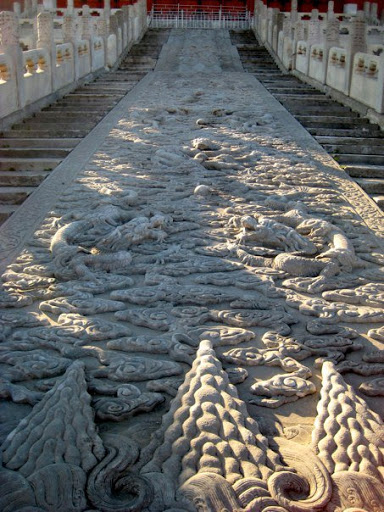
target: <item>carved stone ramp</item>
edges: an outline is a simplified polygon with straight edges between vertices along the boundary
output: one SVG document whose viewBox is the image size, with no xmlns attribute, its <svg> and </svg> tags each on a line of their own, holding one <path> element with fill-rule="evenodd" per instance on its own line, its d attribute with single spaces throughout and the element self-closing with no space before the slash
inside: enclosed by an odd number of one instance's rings
<svg viewBox="0 0 384 512">
<path fill-rule="evenodd" d="M 0 139 L 0 224 L 6 220 L 49 174 L 121 99 L 150 71 L 154 68 L 162 45 L 167 40 L 168 31 L 149 30 L 140 43 L 135 45 L 116 71 L 103 73 L 93 81 L 77 89 L 50 106 L 14 125 L 8 130 L 2 133 Z"/>
<path fill-rule="evenodd" d="M 383 512 L 384 429 L 382 421 L 384 393 L 384 283 L 383 212 L 252 74 L 237 71 L 240 62 L 226 32 L 189 30 L 170 34 L 175 46 L 165 45 L 161 54 L 162 70 L 148 73 L 71 152 L 0 229 L 2 268 L 0 311 L 1 426 L 0 509 L 5 512 L 200 512 Z"/>
<path fill-rule="evenodd" d="M 232 31 L 231 35 L 234 44 L 236 44 L 245 70 L 258 78 L 272 95 L 286 107 L 289 111 L 342 167 L 377 203 L 381 208 L 384 204 L 384 135 L 379 126 L 371 123 L 349 108 L 338 103 L 313 87 L 302 82 L 294 76 L 282 73 L 274 62 L 265 47 L 259 45 L 251 31 Z"/>
</svg>

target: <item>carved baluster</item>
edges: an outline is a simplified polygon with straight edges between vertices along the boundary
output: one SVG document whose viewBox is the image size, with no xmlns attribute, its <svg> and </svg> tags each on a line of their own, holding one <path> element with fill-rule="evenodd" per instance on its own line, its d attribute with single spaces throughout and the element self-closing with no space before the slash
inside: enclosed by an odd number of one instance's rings
<svg viewBox="0 0 384 512">
<path fill-rule="evenodd" d="M 83 5 L 82 8 L 82 14 L 81 18 L 82 28 L 82 34 L 81 38 L 87 40 L 91 40 L 92 36 L 92 32 L 91 19 L 90 9 L 88 5 Z"/>
<path fill-rule="evenodd" d="M 124 22 L 123 13 L 120 9 L 115 13 L 117 24 L 117 35 L 118 51 L 118 55 L 120 56 L 124 47 L 124 39 L 123 35 L 124 27 Z"/>
<path fill-rule="evenodd" d="M 335 18 L 334 11 L 334 2 L 331 0 L 328 4 L 328 12 L 326 28 L 325 33 L 325 44 L 327 52 L 331 47 L 338 47 L 340 44 L 340 24 L 339 19 Z"/>
<path fill-rule="evenodd" d="M 63 41 L 66 43 L 70 43 L 74 44 L 76 40 L 76 35 L 75 20 L 73 14 L 67 12 L 63 18 L 62 31 L 63 37 Z"/>
<path fill-rule="evenodd" d="M 371 4 L 368 0 L 367 2 L 364 2 L 363 6 L 363 10 L 365 19 L 369 19 L 370 18 Z"/>
<path fill-rule="evenodd" d="M 106 19 L 104 13 L 101 13 L 101 14 L 97 21 L 97 35 L 103 39 L 104 49 L 104 65 L 106 68 L 107 64 L 107 48 L 108 28 Z"/>
<path fill-rule="evenodd" d="M 67 11 L 66 9 L 67 14 L 73 13 L 74 9 L 74 4 L 73 0 L 67 0 Z"/>
<path fill-rule="evenodd" d="M 309 49 L 311 45 L 321 43 L 321 24 L 318 15 L 319 15 L 319 11 L 317 9 L 313 9 L 311 14 L 311 18 L 308 23 L 308 47 Z"/>
<path fill-rule="evenodd" d="M 108 25 L 109 23 L 109 19 L 111 15 L 111 13 L 110 0 L 104 0 L 104 12 L 105 20 L 106 18 Z"/>
<path fill-rule="evenodd" d="M 13 6 L 13 10 L 15 14 L 19 17 L 21 16 L 21 6 L 19 2 L 14 2 Z"/>
<path fill-rule="evenodd" d="M 125 46 L 129 45 L 131 41 L 131 35 L 129 21 L 129 8 L 127 5 L 123 5 L 125 6 L 122 6 L 123 19 L 124 31 L 124 36 Z"/>
<path fill-rule="evenodd" d="M 37 0 L 30 0 L 32 1 L 31 6 L 31 17 L 37 16 L 37 12 L 38 12 L 37 8 L 38 2 Z"/>
<path fill-rule="evenodd" d="M 89 47 L 91 67 L 92 70 L 92 65 L 94 58 L 94 50 L 92 42 L 92 38 L 93 36 L 92 32 L 91 17 L 90 10 L 89 6 L 84 4 L 82 7 L 81 26 L 81 39 L 88 41 Z"/>
<path fill-rule="evenodd" d="M 348 49 L 350 53 L 352 60 L 355 53 L 360 52 L 367 52 L 366 29 L 366 23 L 363 11 L 358 11 L 356 17 L 351 23 L 350 34 Z"/>
<path fill-rule="evenodd" d="M 128 8 L 128 26 L 129 36 L 130 42 L 134 43 L 135 39 L 134 22 L 134 12 L 133 5 L 129 5 Z"/>
<path fill-rule="evenodd" d="M 31 15 L 31 0 L 24 0 L 24 7 L 23 16 L 27 18 L 29 18 Z"/>
<path fill-rule="evenodd" d="M 371 3 L 371 17 L 372 21 L 378 23 L 378 4 L 376 3 Z"/>
</svg>

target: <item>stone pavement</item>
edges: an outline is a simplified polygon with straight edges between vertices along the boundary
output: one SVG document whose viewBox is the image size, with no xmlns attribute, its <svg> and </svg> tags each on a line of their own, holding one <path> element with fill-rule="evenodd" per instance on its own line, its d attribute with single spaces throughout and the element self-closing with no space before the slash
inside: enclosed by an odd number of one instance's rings
<svg viewBox="0 0 384 512">
<path fill-rule="evenodd" d="M 4 511 L 232 511 L 267 512 L 328 511 L 383 511 L 384 430 L 382 424 L 384 385 L 384 328 L 383 214 L 276 100 L 253 77 L 245 73 L 225 31 L 174 31 L 164 48 L 155 71 L 144 78 L 71 153 L 0 230 L 3 271 L 0 323 L 3 465 L 0 475 L 0 509 Z"/>
</svg>

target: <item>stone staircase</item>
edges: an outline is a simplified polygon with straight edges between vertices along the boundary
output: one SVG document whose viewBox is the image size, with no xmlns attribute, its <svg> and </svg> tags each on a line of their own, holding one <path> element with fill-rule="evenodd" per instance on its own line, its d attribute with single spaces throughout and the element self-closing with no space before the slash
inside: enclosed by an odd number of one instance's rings
<svg viewBox="0 0 384 512">
<path fill-rule="evenodd" d="M 139 44 L 135 45 L 116 71 L 104 73 L 92 82 L 82 86 L 53 104 L 0 134 L 0 224 L 4 222 L 16 209 L 40 184 L 49 174 L 121 99 L 149 72 L 154 69 L 163 44 L 167 41 L 170 31 L 151 29 L 145 35 Z"/>
<path fill-rule="evenodd" d="M 338 103 L 313 87 L 302 82 L 292 75 L 281 72 L 264 46 L 259 45 L 251 31 L 231 31 L 232 44 L 236 45 L 245 71 L 253 74 L 266 88 L 302 125 L 345 170 L 376 202 L 384 210 L 384 133 L 380 128 L 347 107 Z"/>
</svg>

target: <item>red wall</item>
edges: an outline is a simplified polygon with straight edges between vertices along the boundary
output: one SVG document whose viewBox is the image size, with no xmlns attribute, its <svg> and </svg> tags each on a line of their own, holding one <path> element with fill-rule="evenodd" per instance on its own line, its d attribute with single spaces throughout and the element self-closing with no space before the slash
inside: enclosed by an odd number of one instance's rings
<svg viewBox="0 0 384 512">
<path fill-rule="evenodd" d="M 9 11 L 9 10 L 13 11 L 13 2 L 14 4 L 16 0 L 0 0 L 0 11 Z M 21 10 L 23 10 L 23 8 L 24 0 L 20 0 L 19 2 L 21 5 Z"/>
<path fill-rule="evenodd" d="M 328 6 L 328 0 L 298 0 L 298 12 L 310 12 L 315 8 L 322 12 L 327 12 Z M 334 0 L 334 11 L 337 13 L 342 13 L 344 4 L 357 4 L 358 10 L 363 10 L 364 2 L 367 0 Z M 263 0 L 264 4 L 265 4 L 269 7 L 278 8 L 282 11 L 286 12 L 290 11 L 291 5 L 291 0 Z M 384 0 L 374 0 L 376 1 L 371 3 L 378 3 L 378 13 L 379 17 L 384 5 Z M 248 10 L 252 10 L 249 6 Z"/>
</svg>

